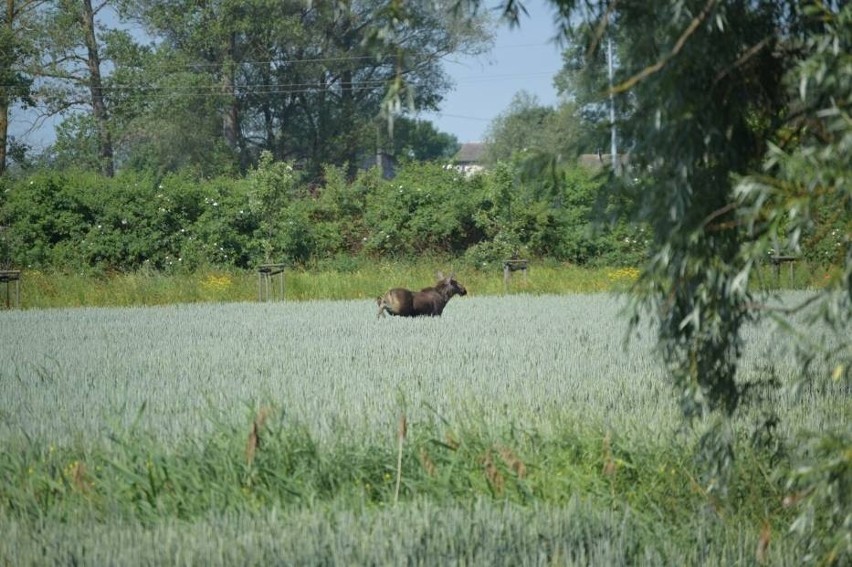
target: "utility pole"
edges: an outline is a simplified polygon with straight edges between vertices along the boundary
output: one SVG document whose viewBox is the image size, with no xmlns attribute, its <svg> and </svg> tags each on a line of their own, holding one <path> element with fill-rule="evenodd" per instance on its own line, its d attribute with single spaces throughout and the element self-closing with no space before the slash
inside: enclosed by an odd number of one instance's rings
<svg viewBox="0 0 852 567">
<path fill-rule="evenodd" d="M 618 174 L 617 139 L 615 116 L 614 96 L 613 91 L 613 69 L 612 46 L 611 38 L 608 38 L 607 43 L 608 70 L 609 84 L 610 119 L 611 123 L 611 151 L 612 169 L 614 173 Z"/>
</svg>

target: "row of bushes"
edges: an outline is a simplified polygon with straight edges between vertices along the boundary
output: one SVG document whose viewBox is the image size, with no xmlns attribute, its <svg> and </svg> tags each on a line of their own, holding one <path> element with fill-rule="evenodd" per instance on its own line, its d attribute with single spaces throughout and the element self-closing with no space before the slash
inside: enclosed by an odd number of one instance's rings
<svg viewBox="0 0 852 567">
<path fill-rule="evenodd" d="M 376 169 L 347 180 L 343 168 L 327 167 L 322 186 L 304 184 L 293 166 L 264 157 L 258 167 L 243 178 L 200 179 L 187 171 L 160 178 L 127 171 L 111 179 L 87 172 L 40 172 L 24 178 L 0 180 L 0 224 L 7 226 L 0 240 L 0 260 L 15 266 L 44 269 L 134 270 L 146 267 L 159 270 L 192 270 L 202 266 L 247 268 L 271 260 L 307 265 L 355 257 L 406 258 L 423 254 L 461 257 L 471 266 L 489 265 L 515 253 L 581 264 L 635 265 L 644 248 L 640 232 L 623 223 L 599 232 L 591 231 L 593 214 L 602 183 L 583 170 L 568 172 L 555 190 L 521 179 L 514 168 L 506 164 L 487 174 L 469 178 L 437 164 L 412 163 L 402 166 L 394 179 L 383 179 Z"/>
</svg>

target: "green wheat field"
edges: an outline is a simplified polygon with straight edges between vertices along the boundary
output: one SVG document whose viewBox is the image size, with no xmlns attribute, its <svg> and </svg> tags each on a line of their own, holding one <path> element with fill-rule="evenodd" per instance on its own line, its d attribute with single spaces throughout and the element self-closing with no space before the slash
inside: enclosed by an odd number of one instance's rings
<svg viewBox="0 0 852 567">
<path fill-rule="evenodd" d="M 683 427 L 675 398 L 647 328 L 628 334 L 623 298 L 614 294 L 478 296 L 452 299 L 441 319 L 377 318 L 375 300 L 198 303 L 163 306 L 0 311 L 0 565 L 275 565 L 707 565 L 799 565 L 797 541 L 786 534 L 794 511 L 783 506 L 783 482 L 769 471 L 778 455 L 748 443 L 754 425 L 773 410 L 781 417 L 777 435 L 793 446 L 801 433 L 833 427 L 849 418 L 849 396 L 830 388 L 774 389 L 738 417 L 737 464 L 727 495 L 710 492 L 693 458 L 696 434 Z M 774 378 L 791 387 L 801 377 L 788 339 L 770 324 L 748 329 L 741 380 Z M 801 300 L 804 292 L 785 292 L 784 301 Z"/>
</svg>

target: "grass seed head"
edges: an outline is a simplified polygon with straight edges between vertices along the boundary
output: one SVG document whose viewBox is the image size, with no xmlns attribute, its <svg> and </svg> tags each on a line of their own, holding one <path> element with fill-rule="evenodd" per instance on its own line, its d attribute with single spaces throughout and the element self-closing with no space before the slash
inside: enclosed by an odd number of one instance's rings
<svg viewBox="0 0 852 567">
<path fill-rule="evenodd" d="M 768 557 L 768 551 L 771 539 L 771 528 L 769 522 L 764 522 L 759 538 L 756 550 L 756 559 L 759 564 L 766 564 Z"/>
<path fill-rule="evenodd" d="M 615 475 L 617 468 L 615 460 L 613 459 L 611 447 L 611 432 L 607 431 L 606 435 L 603 442 L 603 458 L 604 462 L 603 469 L 603 474 L 610 477 Z"/>
<path fill-rule="evenodd" d="M 436 466 L 430 457 L 425 447 L 421 447 L 419 454 L 419 458 L 421 465 L 426 472 L 430 477 L 435 477 L 437 473 Z"/>
<path fill-rule="evenodd" d="M 453 450 L 457 450 L 460 445 L 458 441 L 452 433 L 448 431 L 445 436 L 446 445 Z"/>
<path fill-rule="evenodd" d="M 258 448 L 260 440 L 259 438 L 257 422 L 254 422 L 248 437 L 245 451 L 246 461 L 247 465 L 251 466 L 253 462 L 257 448 Z"/>
<path fill-rule="evenodd" d="M 81 492 L 88 492 L 91 487 L 91 484 L 88 479 L 86 464 L 80 461 L 75 461 L 70 468 L 70 478 L 74 487 Z"/>
<path fill-rule="evenodd" d="M 506 447 L 499 448 L 498 450 L 501 458 L 509 470 L 512 470 L 518 478 L 524 478 L 526 474 L 526 467 L 522 460 L 515 455 L 512 450 Z"/>
<path fill-rule="evenodd" d="M 253 462 L 257 450 L 260 446 L 261 439 L 260 437 L 260 433 L 263 428 L 270 411 L 269 407 L 265 406 L 260 408 L 252 424 L 252 427 L 247 440 L 245 455 L 246 457 L 246 462 L 250 467 Z"/>
<path fill-rule="evenodd" d="M 498 495 L 502 495 L 505 484 L 505 480 L 493 460 L 491 451 L 489 448 L 484 457 L 483 462 L 486 478 L 494 493 Z"/>
<path fill-rule="evenodd" d="M 399 422 L 398 431 L 398 437 L 400 441 L 405 439 L 407 434 L 407 421 L 404 413 L 400 418 Z"/>
</svg>

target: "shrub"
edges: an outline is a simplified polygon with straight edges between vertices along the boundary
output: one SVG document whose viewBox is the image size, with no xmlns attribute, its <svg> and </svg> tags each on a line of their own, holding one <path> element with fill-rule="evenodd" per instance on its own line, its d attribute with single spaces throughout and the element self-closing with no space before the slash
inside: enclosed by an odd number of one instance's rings
<svg viewBox="0 0 852 567">
<path fill-rule="evenodd" d="M 472 220 L 481 196 L 475 189 L 479 186 L 469 182 L 457 171 L 444 168 L 438 164 L 409 163 L 405 165 L 394 179 L 378 184 L 368 196 L 365 221 L 370 230 L 364 249 L 369 253 L 394 257 L 402 257 L 425 253 L 462 253 L 468 245 L 479 240 L 480 232 Z"/>
</svg>

